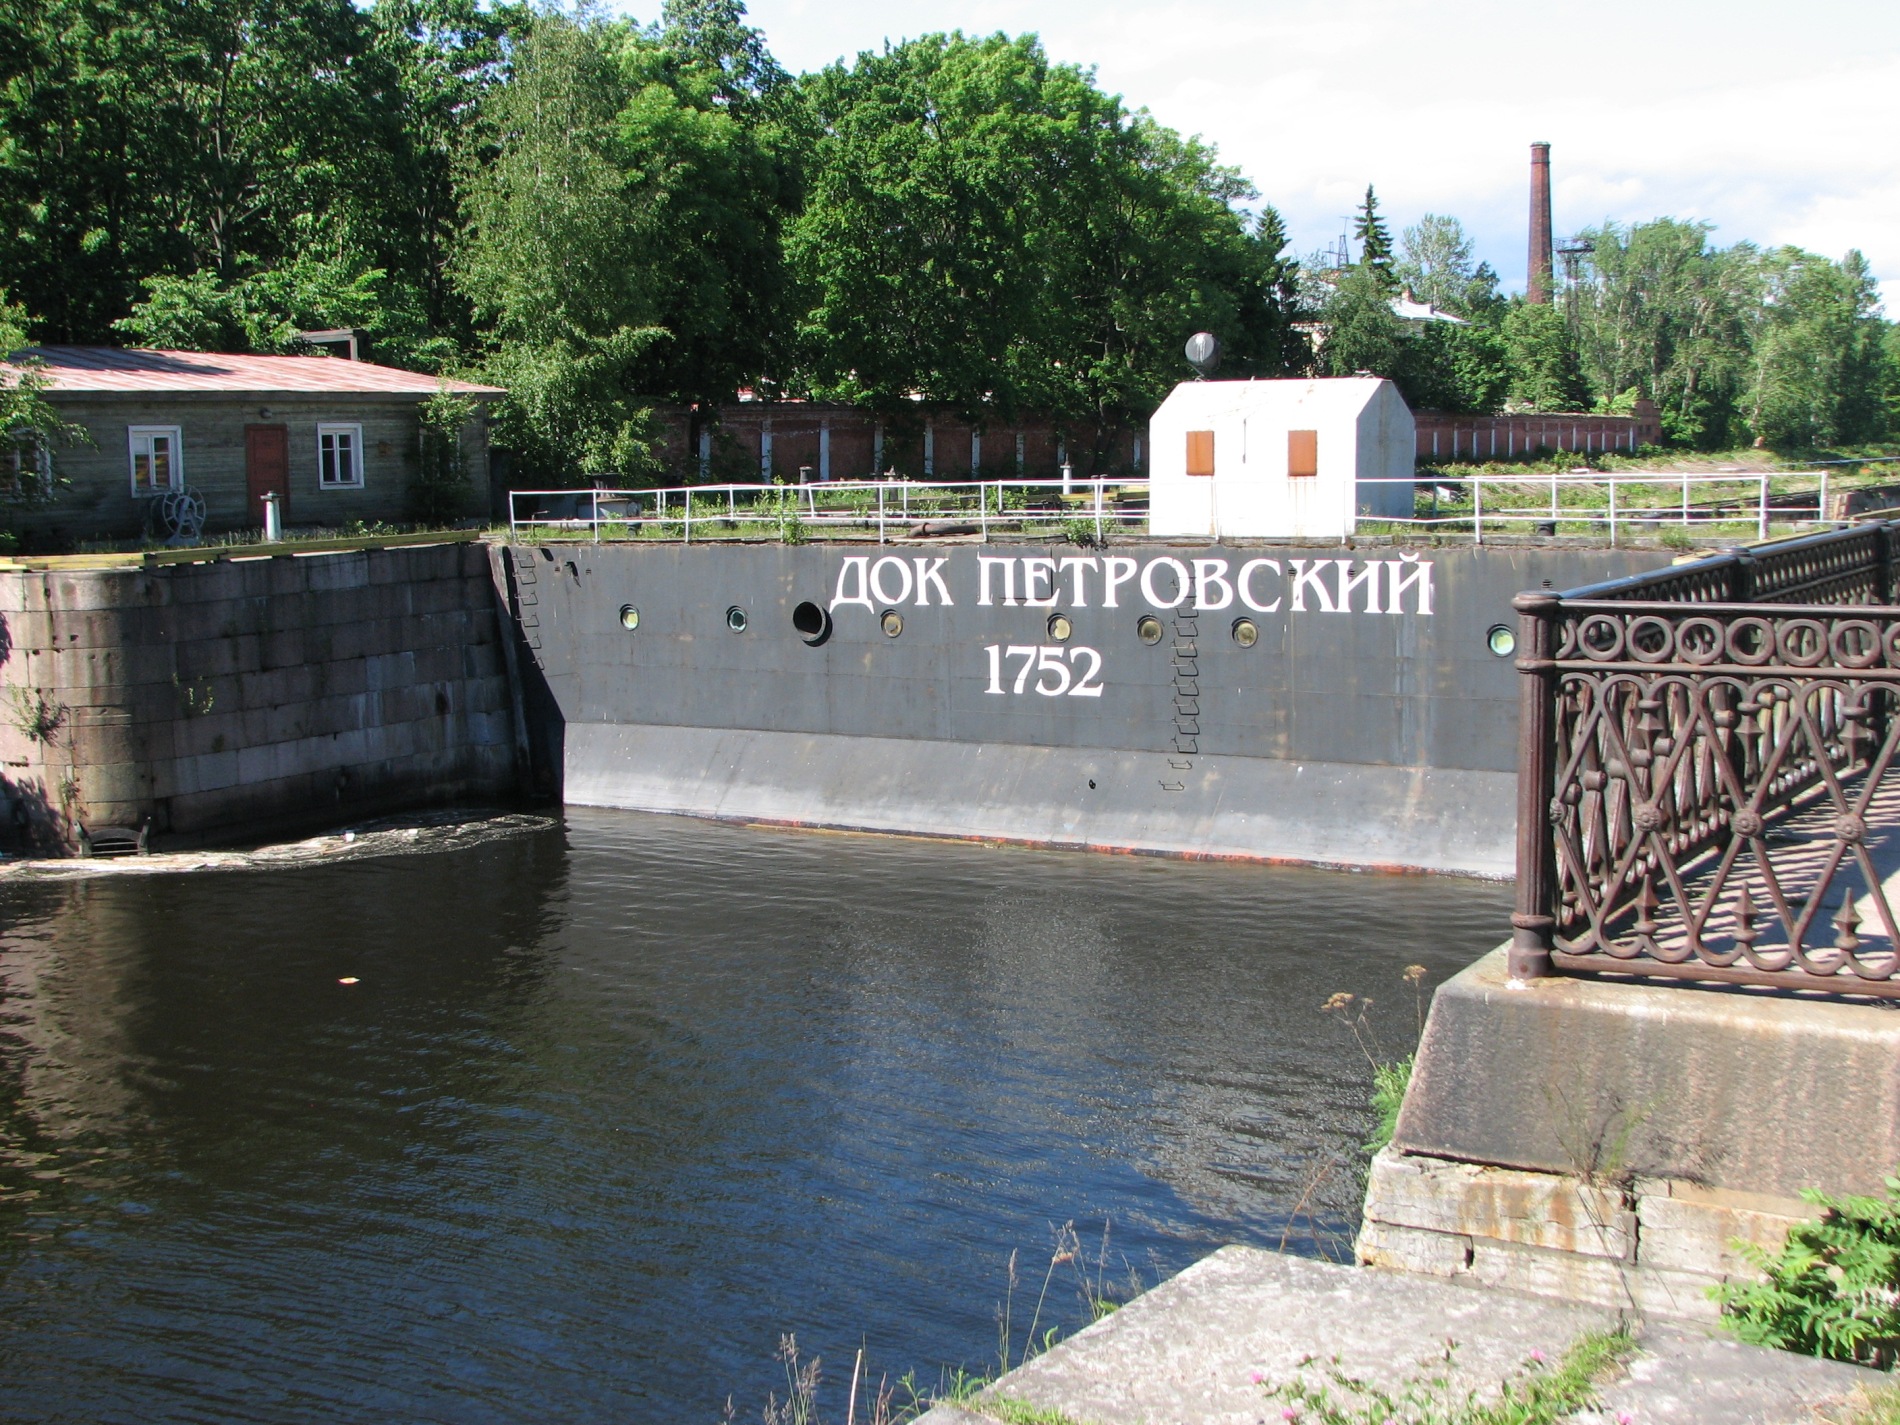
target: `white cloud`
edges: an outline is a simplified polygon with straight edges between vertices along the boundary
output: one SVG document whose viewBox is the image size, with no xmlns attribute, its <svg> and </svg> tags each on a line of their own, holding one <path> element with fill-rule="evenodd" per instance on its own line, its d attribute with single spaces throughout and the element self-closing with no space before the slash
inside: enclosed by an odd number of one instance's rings
<svg viewBox="0 0 1900 1425">
<path fill-rule="evenodd" d="M 1589 7 L 1530 6 L 1515 0 L 1287 0 L 1138 2 L 1134 0 L 916 0 L 900 7 L 863 0 L 755 0 L 750 10 L 783 63 L 800 70 L 930 30 L 1038 32 L 1054 58 L 1096 66 L 1100 83 L 1174 127 L 1209 139 L 1286 215 L 1299 251 L 1327 243 L 1372 181 L 1396 227 L 1432 210 L 1459 215 L 1508 282 L 1520 285 L 1525 267 L 1528 143 L 1551 141 L 1559 233 L 1606 219 L 1628 222 L 1666 214 L 1714 222 L 1721 241 L 1793 242 L 1834 257 L 1857 245 L 1900 300 L 1900 146 L 1893 144 L 1892 96 L 1900 91 L 1900 32 L 1888 0 L 1601 0 Z"/>
</svg>

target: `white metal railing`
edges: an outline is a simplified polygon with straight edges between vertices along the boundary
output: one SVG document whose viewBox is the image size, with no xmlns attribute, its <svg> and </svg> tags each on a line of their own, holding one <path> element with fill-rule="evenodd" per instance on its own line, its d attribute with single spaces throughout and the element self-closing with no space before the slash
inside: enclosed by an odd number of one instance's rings
<svg viewBox="0 0 1900 1425">
<path fill-rule="evenodd" d="M 1584 472 L 1466 476 L 1434 479 L 1360 480 L 1358 523 L 1396 526 L 1439 534 L 1466 534 L 1481 544 L 1487 531 L 1556 534 L 1565 527 L 1587 534 L 1602 534 L 1614 545 L 1634 527 L 1641 534 L 1656 533 L 1665 526 L 1688 530 L 1698 526 L 1753 524 L 1757 539 L 1767 539 L 1770 523 L 1825 523 L 1830 473 L 1824 468 L 1815 471 L 1671 472 Z M 1412 514 L 1406 516 L 1377 514 L 1378 499 L 1366 499 L 1366 489 L 1396 485 L 1413 486 Z M 1819 476 L 1815 486 L 1791 488 L 1809 475 Z"/>
<path fill-rule="evenodd" d="M 813 533 L 845 529 L 877 530 L 881 542 L 892 532 L 908 532 L 920 524 L 962 529 L 987 537 L 991 528 L 1088 521 L 1098 539 L 1115 529 L 1147 522 L 1147 480 L 1055 478 L 1039 480 L 916 481 L 910 480 L 808 482 L 799 484 L 721 484 L 642 489 L 521 490 L 509 492 L 509 525 L 512 536 L 558 533 L 608 539 L 721 537 L 764 526 L 786 535 L 792 528 Z"/>
<path fill-rule="evenodd" d="M 877 531 L 879 539 L 929 526 L 932 532 L 970 532 L 987 538 L 991 531 L 1086 521 L 1098 539 L 1113 531 L 1146 532 L 1150 483 L 1147 479 L 921 481 L 908 479 L 682 486 L 648 489 L 523 490 L 510 492 L 510 533 L 518 537 L 575 536 L 594 539 L 705 539 L 768 531 L 792 538 L 850 529 Z M 1483 542 L 1488 533 L 1581 533 L 1605 537 L 1613 545 L 1628 535 L 1750 525 L 1756 538 L 1767 539 L 1771 525 L 1826 523 L 1830 473 L 1822 468 L 1813 471 L 1528 473 L 1357 481 L 1358 533 L 1386 529 Z M 1410 497 L 1396 502 L 1411 513 L 1380 513 L 1379 487 L 1406 486 Z"/>
</svg>

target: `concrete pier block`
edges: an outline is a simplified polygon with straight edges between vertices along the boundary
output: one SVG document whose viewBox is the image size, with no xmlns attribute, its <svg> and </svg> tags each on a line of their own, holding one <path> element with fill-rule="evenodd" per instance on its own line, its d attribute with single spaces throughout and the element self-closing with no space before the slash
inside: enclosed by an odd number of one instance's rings
<svg viewBox="0 0 1900 1425">
<path fill-rule="evenodd" d="M 1711 1288 L 1758 1274 L 1738 1242 L 1775 1252 L 1794 1224 L 1816 1214 L 1797 1194 L 1809 1186 L 1835 1193 L 1874 1193 L 1900 1156 L 1900 1016 L 1885 1006 L 1693 986 L 1560 978 L 1513 984 L 1501 949 L 1483 958 L 1437 991 L 1394 1140 L 1372 1165 L 1358 1249 L 1361 1261 L 1423 1275 L 1464 1278 L 1512 1290 L 1707 1320 L 1718 1315 Z"/>
<path fill-rule="evenodd" d="M 1499 948 L 1438 989 L 1393 1142 L 1402 1152 L 1551 1173 L 1623 1178 L 1647 1177 L 1791 1200 L 1809 1186 L 1836 1192 L 1879 1193 L 1884 1175 L 1900 1163 L 1900 1012 L 1870 1003 L 1763 994 L 1737 988 L 1556 977 L 1513 986 Z"/>
</svg>

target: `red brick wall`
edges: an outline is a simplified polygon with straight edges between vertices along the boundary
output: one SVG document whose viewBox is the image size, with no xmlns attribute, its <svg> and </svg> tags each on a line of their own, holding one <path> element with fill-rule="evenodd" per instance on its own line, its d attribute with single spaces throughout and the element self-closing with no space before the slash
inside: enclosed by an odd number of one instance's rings
<svg viewBox="0 0 1900 1425">
<path fill-rule="evenodd" d="M 918 479 L 925 475 L 925 430 L 931 431 L 929 473 L 943 481 L 972 479 L 972 425 L 957 418 L 924 410 L 882 422 L 871 412 L 845 404 L 793 401 L 729 403 L 708 414 L 713 433 L 713 455 L 705 477 L 714 481 L 750 482 L 761 479 L 763 439 L 769 421 L 771 437 L 770 476 L 796 482 L 801 467 L 809 467 L 815 480 L 821 474 L 820 431 L 829 428 L 829 475 L 834 480 L 868 479 L 883 469 Z M 1045 479 L 1059 475 L 1062 435 L 1047 418 L 1029 417 L 982 429 L 979 472 L 986 479 L 1017 477 L 1017 436 L 1023 437 L 1023 476 Z M 701 472 L 697 448 L 690 436 L 692 413 L 684 407 L 656 406 L 655 452 L 666 467 L 666 480 L 699 480 Z M 1124 432 L 1102 459 L 1103 473 L 1123 475 L 1146 472 L 1144 430 Z M 1085 433 L 1066 451 L 1077 475 L 1091 474 L 1089 438 Z M 881 466 L 873 464 L 881 427 Z"/>
<path fill-rule="evenodd" d="M 1415 412 L 1417 458 L 1423 461 L 1486 460 L 1561 450 L 1588 453 L 1631 450 L 1660 443 L 1662 435 L 1658 410 L 1649 401 L 1639 401 L 1633 415 L 1617 416 L 1576 413 L 1524 413 L 1495 416 L 1459 416 L 1429 411 Z"/>
</svg>

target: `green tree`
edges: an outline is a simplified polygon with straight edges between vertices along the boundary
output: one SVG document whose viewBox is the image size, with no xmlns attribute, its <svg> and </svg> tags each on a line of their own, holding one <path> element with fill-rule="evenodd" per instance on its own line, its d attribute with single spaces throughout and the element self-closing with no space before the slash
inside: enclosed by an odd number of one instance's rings
<svg viewBox="0 0 1900 1425">
<path fill-rule="evenodd" d="M 1497 323 L 1502 319 L 1504 304 L 1498 293 L 1498 278 L 1487 262 L 1474 262 L 1474 243 L 1456 217 L 1426 213 L 1418 224 L 1402 230 L 1401 255 L 1394 267 L 1396 280 L 1418 300 L 1463 318 Z"/>
<path fill-rule="evenodd" d="M 450 159 L 472 89 L 493 80 L 502 13 L 481 11 L 475 0 L 387 0 L 369 13 L 344 0 L 203 0 L 187 5 L 150 5 L 131 0 L 37 0 L 6 11 L 0 66 L 0 264 L 39 317 L 37 334 L 62 341 L 105 341 L 157 278 L 185 283 L 162 298 L 172 308 L 199 292 L 221 291 L 312 254 L 355 279 L 379 271 L 386 299 L 419 312 L 433 330 L 458 328 L 441 270 L 461 217 L 443 202 Z"/>
<path fill-rule="evenodd" d="M 648 393 L 688 403 L 727 400 L 737 386 L 758 383 L 783 362 L 786 288 L 782 225 L 801 203 L 802 149 L 788 83 L 757 32 L 741 23 L 745 8 L 731 0 L 668 4 L 660 31 L 623 36 L 616 57 L 625 96 L 618 117 L 617 147 L 636 214 L 624 249 L 604 256 L 645 272 L 643 321 L 666 329 L 670 339 L 654 344 L 636 378 Z"/>
<path fill-rule="evenodd" d="M 1313 369 L 1314 355 L 1305 329 L 1313 316 L 1304 302 L 1301 263 L 1291 255 L 1284 221 L 1275 207 L 1266 204 L 1255 219 L 1250 235 L 1251 250 L 1247 264 L 1251 274 L 1241 295 L 1239 319 L 1225 341 L 1226 361 L 1233 374 L 1272 378 L 1306 374 Z"/>
<path fill-rule="evenodd" d="M 1051 412 L 1070 426 L 1072 452 L 1100 459 L 1117 429 L 1145 416 L 1185 371 L 1179 346 L 1198 327 L 1220 333 L 1239 365 L 1279 373 L 1294 359 L 1294 273 L 1277 215 L 1252 224 L 1238 205 L 1255 195 L 1208 147 L 1123 108 L 1078 67 L 1051 64 L 1033 36 L 976 39 L 954 34 L 929 36 L 808 76 L 801 85 L 815 137 L 806 205 L 788 231 L 787 251 L 799 288 L 799 384 L 828 396 L 862 400 L 901 418 L 917 396 L 983 423 L 1029 409 Z"/>
<path fill-rule="evenodd" d="M 1393 245 L 1389 229 L 1380 214 L 1373 185 L 1369 184 L 1362 204 L 1355 216 L 1353 224 L 1353 236 L 1361 245 L 1359 265 L 1375 274 L 1379 287 L 1389 295 L 1398 291 L 1398 280 L 1395 269 Z"/>
<path fill-rule="evenodd" d="M 1548 304 L 1514 302 L 1501 325 L 1508 376 L 1508 399 L 1513 406 L 1534 411 L 1576 411 L 1588 407 L 1588 393 L 1570 328 L 1561 309 Z"/>
<path fill-rule="evenodd" d="M 58 473 L 58 449 L 89 440 L 84 428 L 66 421 L 42 396 L 46 386 L 41 363 L 27 347 L 25 310 L 8 300 L 5 290 L 0 288 L 0 504 L 33 504 L 52 498 L 64 483 Z"/>
<path fill-rule="evenodd" d="M 365 334 L 371 358 L 416 369 L 438 369 L 456 360 L 453 338 L 431 332 L 416 289 L 392 282 L 382 269 L 362 266 L 364 259 L 327 251 L 315 244 L 278 264 L 227 283 L 208 268 L 183 276 L 160 275 L 144 279 L 145 297 L 112 327 L 140 346 L 165 349 L 293 353 L 300 350 L 297 333 L 315 329 L 357 328 Z"/>
<path fill-rule="evenodd" d="M 1495 414 L 1504 404 L 1509 390 L 1508 349 L 1504 336 L 1495 326 L 1477 321 L 1466 325 L 1440 321 L 1421 322 L 1408 336 L 1407 347 L 1396 378 L 1409 404 L 1415 408 L 1476 415 Z"/>
<path fill-rule="evenodd" d="M 1738 435 L 1737 404 L 1748 370 L 1747 314 L 1759 304 L 1755 249 L 1744 243 L 1722 251 L 1708 245 L 1709 225 L 1664 218 L 1625 229 L 1611 223 L 1582 235 L 1594 245 L 1576 292 L 1577 336 L 1584 374 L 1594 395 L 1608 399 L 1632 390 L 1658 404 L 1666 435 L 1676 442 L 1713 448 L 1726 444 Z"/>
<path fill-rule="evenodd" d="M 1320 353 L 1325 372 L 1332 376 L 1349 376 L 1363 372 L 1396 380 L 1409 371 L 1409 340 L 1405 325 L 1394 313 L 1384 279 L 1377 269 L 1362 263 L 1342 270 L 1323 312 L 1326 335 Z"/>
<path fill-rule="evenodd" d="M 631 482 L 649 473 L 649 410 L 640 373 L 650 350 L 666 334 L 650 322 L 655 305 L 653 275 L 634 260 L 650 201 L 629 178 L 621 147 L 621 114 L 631 97 L 616 54 L 628 27 L 549 13 L 538 16 L 514 52 L 511 81 L 491 92 L 484 116 L 491 129 L 492 157 L 471 168 L 463 188 L 471 229 L 459 256 L 457 277 L 494 337 L 484 374 L 511 393 L 495 409 L 496 434 L 527 479 L 558 484 L 591 475 Z"/>
<path fill-rule="evenodd" d="M 679 60 L 681 66 L 716 76 L 712 85 L 723 107 L 749 108 L 768 103 L 786 91 L 790 77 L 769 51 L 762 31 L 746 24 L 746 6 L 738 0 L 665 0 L 653 37 Z"/>
<path fill-rule="evenodd" d="M 1878 316 L 1877 287 L 1863 257 L 1856 250 L 1838 264 L 1789 246 L 1763 255 L 1760 265 L 1763 291 L 1751 334 L 1752 349 L 1745 400 L 1748 428 L 1771 445 L 1801 448 L 1877 438 L 1887 428 L 1885 324 Z"/>
</svg>

